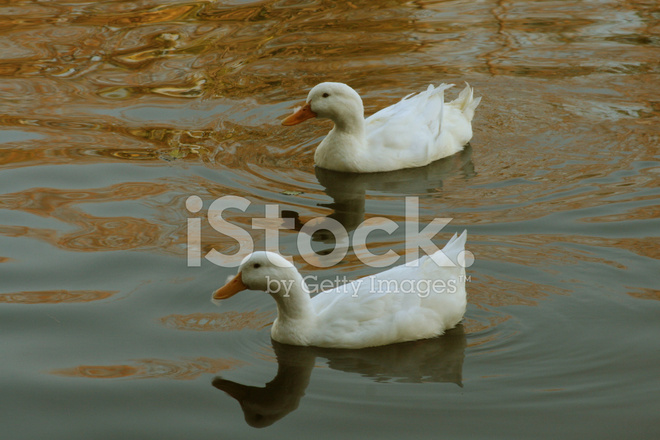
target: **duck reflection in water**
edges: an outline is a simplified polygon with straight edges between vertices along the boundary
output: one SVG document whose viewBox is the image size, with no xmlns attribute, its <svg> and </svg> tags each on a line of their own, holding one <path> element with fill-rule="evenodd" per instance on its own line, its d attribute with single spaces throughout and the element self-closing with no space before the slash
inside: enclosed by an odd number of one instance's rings
<svg viewBox="0 0 660 440">
<path fill-rule="evenodd" d="M 319 205 L 329 208 L 333 211 L 328 217 L 337 221 L 349 232 L 354 230 L 365 220 L 366 191 L 372 191 L 386 193 L 398 193 L 402 195 L 421 195 L 427 193 L 436 193 L 443 187 L 443 180 L 450 176 L 455 175 L 468 179 L 476 175 L 471 156 L 473 151 L 469 143 L 462 151 L 454 155 L 434 162 L 424 167 L 405 169 L 396 171 L 364 174 L 337 172 L 315 166 L 315 174 L 320 184 L 324 186 L 326 194 L 333 199 L 332 203 Z M 326 243 L 334 243 L 334 235 L 323 228 L 314 233 L 312 237 L 314 241 Z M 303 225 L 296 211 L 282 211 L 282 217 L 295 219 L 295 229 L 299 231 Z"/>
<path fill-rule="evenodd" d="M 346 349 L 327 349 L 286 345 L 272 341 L 278 365 L 276 377 L 263 387 L 248 386 L 224 379 L 218 376 L 213 381 L 213 386 L 225 392 L 237 400 L 241 406 L 247 423 L 253 427 L 261 428 L 269 426 L 297 409 L 308 385 L 318 356 L 327 359 L 329 367 L 336 370 L 360 374 L 377 382 L 438 383 L 453 383 L 462 387 L 462 370 L 465 350 L 467 343 L 463 327 L 460 323 L 457 327 L 436 338 L 356 350 Z"/>
</svg>

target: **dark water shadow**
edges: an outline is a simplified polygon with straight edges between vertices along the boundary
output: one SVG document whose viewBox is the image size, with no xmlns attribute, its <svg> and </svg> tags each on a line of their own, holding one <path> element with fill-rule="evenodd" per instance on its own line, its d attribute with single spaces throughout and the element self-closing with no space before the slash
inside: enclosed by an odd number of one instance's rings
<svg viewBox="0 0 660 440">
<path fill-rule="evenodd" d="M 357 350 L 289 346 L 272 341 L 278 365 L 276 376 L 263 387 L 248 386 L 224 379 L 218 376 L 212 382 L 213 386 L 225 392 L 238 401 L 243 411 L 247 424 L 253 427 L 261 428 L 269 426 L 297 409 L 308 385 L 318 357 L 327 359 L 329 368 L 341 371 L 359 374 L 379 382 L 429 383 L 453 383 L 462 387 L 462 371 L 465 351 L 467 344 L 464 327 L 460 325 L 437 338 Z"/>
<path fill-rule="evenodd" d="M 327 194 L 333 199 L 332 203 L 318 205 L 333 210 L 327 217 L 337 221 L 349 232 L 353 231 L 364 221 L 365 213 L 366 195 L 367 191 L 408 195 L 422 195 L 431 193 L 436 194 L 442 190 L 443 180 L 452 175 L 459 175 L 466 179 L 470 178 L 476 175 L 472 158 L 472 148 L 468 143 L 463 151 L 449 157 L 441 159 L 423 167 L 404 169 L 390 172 L 372 173 L 349 173 L 333 171 L 321 168 L 315 166 L 315 175 Z M 315 232 L 312 237 L 314 241 L 328 243 L 334 241 L 334 236 L 324 229 Z M 283 211 L 283 217 L 295 218 L 295 228 L 299 230 L 302 226 L 296 211 Z"/>
</svg>

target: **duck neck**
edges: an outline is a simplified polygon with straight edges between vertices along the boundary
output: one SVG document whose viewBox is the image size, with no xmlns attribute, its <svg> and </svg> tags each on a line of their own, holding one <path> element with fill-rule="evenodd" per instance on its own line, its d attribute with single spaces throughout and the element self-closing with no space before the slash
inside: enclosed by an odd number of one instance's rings
<svg viewBox="0 0 660 440">
<path fill-rule="evenodd" d="M 351 172 L 355 172 L 359 171 L 363 158 L 366 153 L 366 138 L 365 121 L 363 115 L 362 107 L 360 105 L 360 111 L 356 110 L 335 115 L 331 119 L 335 125 L 318 147 L 315 153 L 315 163 L 320 167 L 337 171 Z"/>
<path fill-rule="evenodd" d="M 346 136 L 351 136 L 361 140 L 364 139 L 365 133 L 365 123 L 362 106 L 358 109 L 351 109 L 354 111 L 348 111 L 344 113 L 338 114 L 331 118 L 335 125 L 333 130 L 338 134 Z"/>
<path fill-rule="evenodd" d="M 307 287 L 300 274 L 296 273 L 296 275 L 293 279 L 281 281 L 280 291 L 275 293 L 271 293 L 277 304 L 278 316 L 273 325 L 271 334 L 276 341 L 286 343 L 297 345 L 306 345 L 306 338 L 308 333 L 313 327 L 316 319 L 316 315 L 312 306 Z"/>
</svg>

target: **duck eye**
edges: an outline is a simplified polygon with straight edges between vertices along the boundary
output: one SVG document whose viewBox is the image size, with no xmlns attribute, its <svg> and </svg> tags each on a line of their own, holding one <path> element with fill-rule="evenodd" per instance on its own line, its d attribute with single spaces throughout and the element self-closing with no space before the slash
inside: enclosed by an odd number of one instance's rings
<svg viewBox="0 0 660 440">
<path fill-rule="evenodd" d="M 257 269 L 261 267 L 261 264 L 257 263 L 256 262 L 253 266 L 254 269 Z"/>
<path fill-rule="evenodd" d="M 329 93 L 323 93 L 322 97 L 325 98 L 329 97 L 330 96 Z"/>
</svg>

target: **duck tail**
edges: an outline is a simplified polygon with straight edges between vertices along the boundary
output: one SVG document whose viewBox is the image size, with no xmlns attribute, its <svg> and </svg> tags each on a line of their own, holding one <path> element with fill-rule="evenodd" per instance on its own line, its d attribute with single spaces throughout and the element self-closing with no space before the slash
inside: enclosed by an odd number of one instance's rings
<svg viewBox="0 0 660 440">
<path fill-rule="evenodd" d="M 481 100 L 482 97 L 474 98 L 474 92 L 472 87 L 466 82 L 466 86 L 460 93 L 458 97 L 453 101 L 450 104 L 460 109 L 467 119 L 470 121 L 473 119 L 475 111 Z"/>
<path fill-rule="evenodd" d="M 460 253 L 465 250 L 465 246 L 467 238 L 467 230 L 464 230 L 460 236 L 454 235 L 445 246 L 441 251 L 453 262 L 457 262 L 459 257 Z"/>
<path fill-rule="evenodd" d="M 430 265 L 432 260 L 435 266 L 449 268 L 463 267 L 462 263 L 464 260 L 464 256 L 463 251 L 464 251 L 467 238 L 467 231 L 465 230 L 460 236 L 454 235 L 447 243 L 442 250 L 438 250 L 434 254 L 430 255 L 425 259 L 423 264 Z"/>
</svg>

